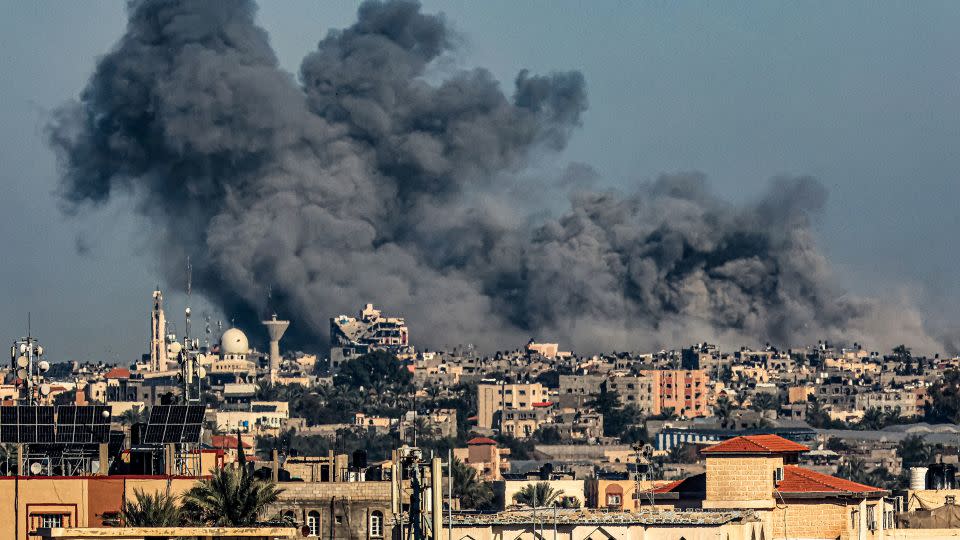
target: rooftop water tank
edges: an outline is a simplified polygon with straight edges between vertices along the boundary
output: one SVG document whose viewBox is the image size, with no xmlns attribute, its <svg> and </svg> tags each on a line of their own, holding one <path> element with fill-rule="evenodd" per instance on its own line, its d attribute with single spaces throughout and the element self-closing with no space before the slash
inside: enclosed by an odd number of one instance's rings
<svg viewBox="0 0 960 540">
<path fill-rule="evenodd" d="M 926 489 L 926 477 L 928 469 L 927 467 L 910 467 L 910 479 L 909 488 L 912 490 L 922 490 Z"/>
</svg>

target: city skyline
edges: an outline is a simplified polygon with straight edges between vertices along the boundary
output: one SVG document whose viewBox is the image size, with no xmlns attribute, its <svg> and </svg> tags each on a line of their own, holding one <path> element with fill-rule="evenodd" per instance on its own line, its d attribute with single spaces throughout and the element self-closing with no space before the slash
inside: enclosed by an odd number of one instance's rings
<svg viewBox="0 0 960 540">
<path fill-rule="evenodd" d="M 812 229 L 835 271 L 841 289 L 913 304 L 931 326 L 957 320 L 950 301 L 958 294 L 949 277 L 952 263 L 949 202 L 955 199 L 951 173 L 956 167 L 949 149 L 957 134 L 951 124 L 955 74 L 943 65 L 954 38 L 939 23 L 954 6 L 943 4 L 918 13 L 881 5 L 865 15 L 849 5 L 834 7 L 829 25 L 822 6 L 776 14 L 759 8 L 730 13 L 647 7 L 627 18 L 643 28 L 615 27 L 603 34 L 611 43 L 597 44 L 591 31 L 613 19 L 604 9 L 588 18 L 550 14 L 556 25 L 537 25 L 543 15 L 526 6 L 510 13 L 525 33 L 508 25 L 498 29 L 496 13 L 508 10 L 505 5 L 479 13 L 468 5 L 425 5 L 423 12 L 444 11 L 468 43 L 455 57 L 456 65 L 489 67 L 505 89 L 517 71 L 581 70 L 586 80 L 590 105 L 559 162 L 584 162 L 597 170 L 602 185 L 622 188 L 667 171 L 702 170 L 722 200 L 750 201 L 768 179 L 781 173 L 816 176 L 828 190 L 828 200 Z M 149 292 L 160 277 L 145 229 L 150 228 L 115 202 L 99 215 L 64 218 L 56 211 L 54 157 L 42 139 L 51 110 L 81 91 L 98 55 L 106 53 L 124 29 L 125 13 L 120 3 L 57 9 L 40 6 L 10 6 L 26 13 L 4 35 L 14 39 L 6 71 L 12 74 L 6 105 L 12 125 L 3 132 L 4 183 L 12 188 L 3 246 L 15 261 L 3 275 L 9 301 L 0 314 L 0 326 L 10 339 L 24 331 L 26 312 L 32 312 L 34 330 L 58 359 L 128 361 L 146 351 Z M 267 5 L 261 5 L 257 20 L 269 33 L 282 67 L 291 73 L 329 28 L 347 26 L 355 18 L 354 6 L 337 6 L 331 14 L 307 4 Z M 550 26 L 558 33 L 580 27 L 568 40 L 550 39 L 551 47 L 523 47 L 523 39 L 543 42 Z M 74 44 L 58 49 L 55 40 L 39 43 L 36 30 L 48 27 Z M 904 46 L 892 37 L 916 27 L 927 30 Z M 800 80 L 795 68 L 805 68 L 817 77 L 798 89 L 789 85 Z M 696 68 L 716 85 L 700 89 L 690 84 Z M 380 298 L 346 298 L 347 304 L 384 303 Z M 194 311 L 215 310 L 195 294 Z M 777 38 L 784 25 L 794 29 L 784 41 Z M 605 56 L 621 60 L 612 67 L 597 60 Z M 843 52 L 830 62 L 825 48 Z M 171 305 L 182 304 L 182 297 L 170 294 Z M 690 336 L 688 341 L 711 340 L 711 336 Z M 536 338 L 562 342 L 562 335 Z M 90 23 L 66 25 L 72 17 Z M 165 290 L 183 286 L 178 283 L 163 283 Z M 847 33 L 831 32 L 848 23 Z M 337 312 L 320 313 L 321 321 Z M 546 166 L 538 174 L 556 173 Z"/>
</svg>

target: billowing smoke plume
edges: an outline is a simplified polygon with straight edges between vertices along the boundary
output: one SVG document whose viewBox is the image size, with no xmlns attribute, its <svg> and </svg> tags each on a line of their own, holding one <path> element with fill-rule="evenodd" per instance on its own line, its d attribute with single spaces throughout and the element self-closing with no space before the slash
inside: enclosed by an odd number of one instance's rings
<svg viewBox="0 0 960 540">
<path fill-rule="evenodd" d="M 415 2 L 363 3 L 354 26 L 331 33 L 303 61 L 298 80 L 280 69 L 265 32 L 255 25 L 255 6 L 248 0 L 217 1 L 166 0 L 132 3 L 125 37 L 100 62 L 79 100 L 59 110 L 49 134 L 63 166 L 62 195 L 67 210 L 80 211 L 124 192 L 158 231 L 160 260 L 172 284 L 181 281 L 184 257 L 192 256 L 196 287 L 241 321 L 255 321 L 267 308 L 268 289 L 273 309 L 295 321 L 289 336 L 303 344 L 325 343 L 328 317 L 370 301 L 406 315 L 417 341 L 438 345 L 472 341 L 486 348 L 515 344 L 531 334 L 586 349 L 678 345 L 701 339 L 799 344 L 820 338 L 877 339 L 931 346 L 915 313 L 843 295 L 832 288 L 827 263 L 813 245 L 807 219 L 824 204 L 825 190 L 810 178 L 776 179 L 769 195 L 749 205 L 731 206 L 711 195 L 702 175 L 667 175 L 626 195 L 578 190 L 563 217 L 544 220 L 508 196 L 533 158 L 563 149 L 587 106 L 585 83 L 579 72 L 519 73 L 509 96 L 487 70 L 443 71 L 457 39 L 442 16 L 423 14 Z M 580 165 L 557 182 L 575 188 L 589 171 Z"/>
</svg>

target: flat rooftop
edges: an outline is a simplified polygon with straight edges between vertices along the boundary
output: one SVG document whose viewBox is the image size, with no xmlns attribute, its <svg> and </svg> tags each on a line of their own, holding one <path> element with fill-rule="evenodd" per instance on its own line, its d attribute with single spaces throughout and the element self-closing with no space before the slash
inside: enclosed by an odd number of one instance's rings
<svg viewBox="0 0 960 540">
<path fill-rule="evenodd" d="M 468 527 L 480 525 L 551 523 L 562 525 L 589 524 L 656 525 L 719 525 L 739 521 L 749 521 L 755 518 L 752 510 L 668 510 L 610 511 L 583 509 L 576 510 L 546 508 L 535 511 L 531 509 L 499 512 L 494 514 L 467 514 L 453 515 L 453 527 Z"/>
</svg>

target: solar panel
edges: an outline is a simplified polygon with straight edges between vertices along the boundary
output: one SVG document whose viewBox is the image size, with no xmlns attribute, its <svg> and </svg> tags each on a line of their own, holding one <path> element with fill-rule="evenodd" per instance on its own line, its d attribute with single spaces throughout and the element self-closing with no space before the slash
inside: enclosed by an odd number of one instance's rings
<svg viewBox="0 0 960 540">
<path fill-rule="evenodd" d="M 12 406 L 8 407 L 0 407 L 0 443 L 44 443 L 51 442 L 54 438 L 53 407 L 47 406 Z"/>
<path fill-rule="evenodd" d="M 143 441 L 148 444 L 191 443 L 199 443 L 201 437 L 203 420 L 205 412 L 205 407 L 201 405 L 160 405 L 152 409 L 146 433 Z"/>
<path fill-rule="evenodd" d="M 109 443 L 109 428 L 110 418 L 109 407 L 101 405 L 93 406 L 61 406 L 57 408 L 55 441 L 59 443 L 100 444 Z M 41 412 L 38 417 L 48 413 Z"/>
</svg>

